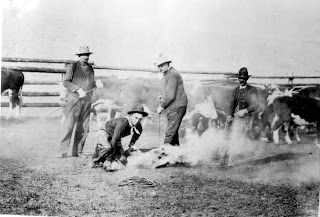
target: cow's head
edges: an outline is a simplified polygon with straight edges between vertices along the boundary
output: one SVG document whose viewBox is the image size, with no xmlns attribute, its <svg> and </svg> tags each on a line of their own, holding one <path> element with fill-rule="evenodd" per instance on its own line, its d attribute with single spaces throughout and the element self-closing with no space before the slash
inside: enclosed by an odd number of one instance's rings
<svg viewBox="0 0 320 217">
<path fill-rule="evenodd" d="M 18 91 L 9 89 L 8 92 L 9 100 L 12 106 L 12 108 L 16 107 L 17 106 L 21 106 L 22 102 L 22 98 L 20 90 L 18 93 Z"/>
</svg>

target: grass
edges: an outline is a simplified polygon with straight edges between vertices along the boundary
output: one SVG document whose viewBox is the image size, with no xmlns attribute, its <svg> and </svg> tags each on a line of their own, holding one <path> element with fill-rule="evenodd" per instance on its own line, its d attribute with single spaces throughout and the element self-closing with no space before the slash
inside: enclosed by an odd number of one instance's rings
<svg viewBox="0 0 320 217">
<path fill-rule="evenodd" d="M 60 132 L 58 121 L 51 120 L 35 124 L 27 121 L 17 124 L 8 124 L 1 127 L 2 138 L 0 160 L 0 214 L 27 215 L 65 216 L 271 216 L 317 216 L 319 192 L 319 181 L 304 182 L 295 185 L 285 181 L 282 177 L 277 179 L 277 173 L 288 175 L 293 174 L 284 168 L 294 168 L 299 160 L 292 158 L 274 162 L 263 162 L 266 164 L 233 167 L 227 170 L 221 170 L 209 164 L 192 167 L 166 167 L 154 170 L 150 169 L 132 170 L 127 169 L 111 173 L 107 173 L 101 168 L 92 169 L 87 166 L 89 159 L 74 158 L 56 159 L 55 155 L 57 146 L 53 146 Z M 145 188 L 138 186 L 127 186 L 119 187 L 121 180 L 135 175 L 143 177 L 159 182 L 158 186 L 151 188 Z M 277 166 L 277 170 L 272 170 L 274 177 L 267 180 L 257 179 L 258 175 L 270 165 Z M 93 151 L 93 138 L 88 137 L 87 150 Z M 47 129 L 59 129 L 55 131 Z"/>
</svg>

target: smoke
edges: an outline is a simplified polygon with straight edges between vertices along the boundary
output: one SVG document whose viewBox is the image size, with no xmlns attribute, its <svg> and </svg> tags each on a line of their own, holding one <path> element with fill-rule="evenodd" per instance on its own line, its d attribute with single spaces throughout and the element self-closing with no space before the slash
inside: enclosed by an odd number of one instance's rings
<svg viewBox="0 0 320 217">
<path fill-rule="evenodd" d="M 196 133 L 192 133 L 190 129 L 186 129 L 186 142 L 180 144 L 180 146 L 163 145 L 150 151 L 145 153 L 139 152 L 128 158 L 128 167 L 141 168 L 156 168 L 163 165 L 168 164 L 184 163 L 193 166 L 201 164 L 211 163 L 221 157 L 225 154 L 229 155 L 231 161 L 245 159 L 254 156 L 252 155 L 259 156 L 263 152 L 262 148 L 244 137 L 233 140 L 227 137 L 225 131 L 214 128 L 210 128 L 200 136 Z"/>
</svg>

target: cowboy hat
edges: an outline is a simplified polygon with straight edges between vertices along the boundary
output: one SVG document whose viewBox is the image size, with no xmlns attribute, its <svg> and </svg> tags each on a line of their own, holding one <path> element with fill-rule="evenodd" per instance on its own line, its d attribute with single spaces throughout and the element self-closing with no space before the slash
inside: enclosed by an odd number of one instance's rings
<svg viewBox="0 0 320 217">
<path fill-rule="evenodd" d="M 243 79 L 247 79 L 252 76 L 250 75 L 248 75 L 248 71 L 246 67 L 244 67 L 239 70 L 238 78 Z"/>
<path fill-rule="evenodd" d="M 143 115 L 143 117 L 149 116 L 148 115 L 148 113 L 144 111 L 144 107 L 140 104 L 137 104 L 133 106 L 127 113 L 128 114 L 139 113 Z"/>
<path fill-rule="evenodd" d="M 171 63 L 172 61 L 167 58 L 167 56 L 162 53 L 161 52 L 157 58 L 156 62 L 154 63 L 157 67 L 158 66 L 164 63 Z"/>
<path fill-rule="evenodd" d="M 76 55 L 81 56 L 79 55 L 86 54 L 91 54 L 93 53 L 89 51 L 89 47 L 87 46 L 80 46 L 78 54 L 77 52 Z"/>
</svg>

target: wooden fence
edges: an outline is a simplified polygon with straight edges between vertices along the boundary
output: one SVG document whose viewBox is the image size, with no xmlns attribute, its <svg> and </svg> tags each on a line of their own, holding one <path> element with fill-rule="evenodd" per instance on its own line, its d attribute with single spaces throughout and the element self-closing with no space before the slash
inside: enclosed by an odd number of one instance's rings
<svg viewBox="0 0 320 217">
<path fill-rule="evenodd" d="M 64 64 L 64 68 L 49 68 L 45 67 L 25 66 L 3 66 L 3 68 L 16 69 L 25 72 L 50 73 L 61 74 L 62 78 L 66 70 L 67 65 L 75 61 L 74 60 L 52 59 L 21 58 L 2 57 L 2 62 L 29 63 L 54 64 Z M 94 62 L 89 62 L 93 67 L 94 69 L 99 70 L 127 71 L 156 73 L 157 71 L 156 69 L 144 68 L 122 67 L 108 66 L 95 65 Z M 282 85 L 290 86 L 301 85 L 310 85 L 312 84 L 293 84 L 294 79 L 320 79 L 320 76 L 253 76 L 250 78 L 257 79 L 286 79 L 288 83 Z M 237 73 L 231 72 L 204 71 L 179 70 L 183 74 L 190 74 L 202 76 L 205 75 L 222 75 L 226 78 L 236 78 Z M 48 91 L 42 92 L 27 92 L 23 91 L 23 96 L 32 97 L 59 97 L 59 92 L 52 92 Z M 60 107 L 59 103 L 33 103 L 23 103 L 23 107 Z M 58 82 L 47 81 L 29 80 L 24 81 L 24 85 L 58 85 Z M 205 79 L 200 81 L 208 82 L 215 81 L 215 79 Z M 6 107 L 10 104 L 1 102 L 1 107 Z M 108 76 L 96 76 L 96 78 L 104 78 Z"/>
</svg>

